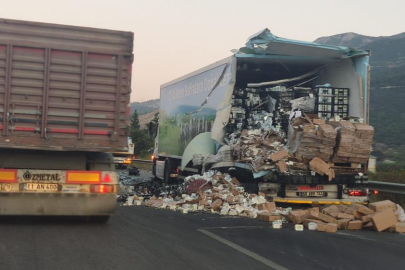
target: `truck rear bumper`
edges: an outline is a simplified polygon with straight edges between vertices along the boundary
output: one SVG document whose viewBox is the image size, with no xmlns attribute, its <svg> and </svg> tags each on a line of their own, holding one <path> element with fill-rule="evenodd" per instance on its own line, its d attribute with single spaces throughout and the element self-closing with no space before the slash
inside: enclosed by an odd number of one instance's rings
<svg viewBox="0 0 405 270">
<path fill-rule="evenodd" d="M 57 215 L 62 216 L 67 215 L 69 216 L 110 215 L 114 213 L 116 209 L 116 194 L 85 194 L 81 193 L 71 194 L 40 193 L 29 194 L 31 193 L 4 193 L 0 193 L 0 215 Z"/>
<path fill-rule="evenodd" d="M 356 199 L 340 199 L 320 198 L 280 198 L 278 197 L 273 199 L 274 202 L 282 203 L 301 204 L 319 204 L 324 205 L 337 204 L 335 205 L 342 204 L 349 205 L 353 203 L 362 204 L 367 204 L 368 202 L 368 198 Z"/>
</svg>

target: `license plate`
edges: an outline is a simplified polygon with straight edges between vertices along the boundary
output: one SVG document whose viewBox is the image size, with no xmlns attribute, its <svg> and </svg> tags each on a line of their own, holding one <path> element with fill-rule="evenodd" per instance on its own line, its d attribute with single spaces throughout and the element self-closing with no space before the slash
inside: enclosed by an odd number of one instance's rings
<svg viewBox="0 0 405 270">
<path fill-rule="evenodd" d="M 312 192 L 303 192 L 301 193 L 301 197 L 324 197 L 325 193 L 322 191 L 314 191 Z"/>
<path fill-rule="evenodd" d="M 29 191 L 58 191 L 58 184 L 52 184 L 34 183 L 27 183 L 26 186 L 26 190 Z"/>
</svg>

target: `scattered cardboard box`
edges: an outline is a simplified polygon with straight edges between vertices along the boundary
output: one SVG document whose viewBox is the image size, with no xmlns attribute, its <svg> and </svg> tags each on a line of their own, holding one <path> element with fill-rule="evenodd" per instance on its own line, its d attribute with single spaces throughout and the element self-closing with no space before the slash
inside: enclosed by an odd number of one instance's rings
<svg viewBox="0 0 405 270">
<path fill-rule="evenodd" d="M 338 216 L 339 210 L 337 206 L 336 205 L 332 205 L 332 206 L 327 207 L 322 210 L 322 212 L 331 216 L 335 218 L 339 217 Z"/>
<path fill-rule="evenodd" d="M 352 220 L 350 219 L 341 219 L 337 220 L 338 229 L 346 229 L 348 225 L 348 223 Z"/>
<path fill-rule="evenodd" d="M 307 217 L 309 213 L 308 211 L 304 210 L 294 210 L 296 211 L 292 211 L 288 214 L 287 218 L 293 222 L 293 223 L 297 224 L 301 224 Z"/>
<path fill-rule="evenodd" d="M 211 209 L 215 211 L 218 211 L 223 202 L 221 199 L 216 199 L 211 205 Z"/>
<path fill-rule="evenodd" d="M 358 212 L 362 214 L 369 215 L 369 214 L 373 214 L 375 211 L 365 206 L 354 203 L 353 202 L 350 206 L 350 208 L 352 208 L 356 210 Z"/>
<path fill-rule="evenodd" d="M 396 204 L 389 200 L 383 200 L 385 201 L 381 201 L 372 203 L 369 204 L 369 208 L 377 212 L 383 211 L 387 209 L 397 210 L 396 209 Z"/>
<path fill-rule="evenodd" d="M 363 225 L 363 222 L 358 220 L 354 221 L 349 221 L 347 227 L 348 230 L 361 230 Z"/>
<path fill-rule="evenodd" d="M 354 215 L 349 214 L 345 213 L 338 213 L 337 218 L 340 219 L 347 219 L 351 220 L 354 219 Z"/>
<path fill-rule="evenodd" d="M 278 161 L 288 156 L 289 155 L 287 151 L 283 148 L 281 151 L 277 152 L 270 156 L 270 159 L 274 162 Z"/>
<path fill-rule="evenodd" d="M 276 220 L 281 220 L 282 218 L 282 217 L 278 215 L 274 215 L 270 212 L 265 211 L 263 212 L 259 212 L 257 215 L 257 219 L 265 221 L 272 222 Z"/>
<path fill-rule="evenodd" d="M 318 224 L 318 231 L 333 233 L 335 233 L 336 232 L 338 228 L 337 224 L 333 223 L 328 223 L 326 224 Z"/>
<path fill-rule="evenodd" d="M 399 222 L 394 225 L 390 227 L 388 231 L 398 233 L 405 233 L 405 223 Z"/>
<path fill-rule="evenodd" d="M 376 230 L 376 231 L 380 232 L 383 231 L 388 228 L 395 225 L 398 221 L 393 210 L 390 208 L 378 213 L 377 213 L 371 217 L 371 220 Z"/>
<path fill-rule="evenodd" d="M 276 206 L 274 202 L 269 202 L 265 203 L 259 204 L 257 206 L 259 211 L 260 209 L 261 211 L 265 210 L 271 213 L 275 211 L 276 210 Z"/>
</svg>

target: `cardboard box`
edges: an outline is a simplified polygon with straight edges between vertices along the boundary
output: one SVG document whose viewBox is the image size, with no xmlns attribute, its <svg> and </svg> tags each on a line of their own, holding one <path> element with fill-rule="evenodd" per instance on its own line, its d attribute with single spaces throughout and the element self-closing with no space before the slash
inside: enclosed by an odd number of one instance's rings
<svg viewBox="0 0 405 270">
<path fill-rule="evenodd" d="M 319 209 L 319 207 L 313 207 L 306 209 L 308 212 L 311 211 L 318 213 L 320 212 Z"/>
<path fill-rule="evenodd" d="M 357 211 L 353 209 L 341 204 L 342 205 L 338 205 L 338 208 L 341 212 L 349 214 L 354 215 L 354 213 Z"/>
<path fill-rule="evenodd" d="M 319 158 L 316 157 L 312 159 L 309 164 L 310 165 L 310 169 L 315 172 L 321 175 L 325 175 L 325 174 L 330 168 L 330 166 L 325 162 Z"/>
<path fill-rule="evenodd" d="M 333 223 L 337 224 L 337 220 L 334 218 L 328 215 L 326 215 L 321 213 L 317 213 L 313 211 L 310 211 L 308 215 L 306 216 L 310 219 L 317 219 L 323 221 L 327 223 Z"/>
<path fill-rule="evenodd" d="M 282 150 L 270 156 L 270 159 L 274 162 L 278 161 L 288 156 L 289 155 L 287 151 L 283 148 Z"/>
<path fill-rule="evenodd" d="M 272 213 L 264 211 L 265 212 L 259 212 L 257 215 L 257 219 L 269 222 L 272 222 L 276 220 L 280 220 L 282 219 L 281 216 L 272 215 Z"/>
<path fill-rule="evenodd" d="M 387 209 L 397 210 L 396 209 L 396 204 L 389 200 L 383 200 L 385 201 L 381 201 L 372 203 L 369 204 L 369 208 L 377 212 L 383 211 Z"/>
<path fill-rule="evenodd" d="M 323 213 L 328 214 L 328 215 L 333 217 L 336 218 L 338 217 L 339 210 L 337 206 L 336 205 L 332 205 L 332 206 L 327 207 L 322 210 Z"/>
<path fill-rule="evenodd" d="M 327 123 L 326 122 L 326 120 L 324 119 L 313 119 L 312 122 L 313 120 L 313 124 L 318 125 Z"/>
<path fill-rule="evenodd" d="M 341 219 L 337 220 L 338 229 L 346 229 L 348 225 L 348 223 L 352 220 L 350 219 Z"/>
<path fill-rule="evenodd" d="M 266 203 L 258 204 L 257 207 L 258 205 L 258 210 L 266 210 L 271 213 L 275 211 L 276 211 L 276 207 L 275 202 L 268 202 Z"/>
<path fill-rule="evenodd" d="M 380 232 L 390 227 L 395 225 L 398 221 L 393 210 L 391 209 L 387 209 L 383 211 L 375 214 L 371 219 L 372 222 L 375 228 L 378 232 Z"/>
<path fill-rule="evenodd" d="M 288 170 L 287 164 L 283 161 L 280 161 L 276 163 L 277 167 L 278 167 L 280 172 L 283 173 L 283 172 L 287 172 Z"/>
<path fill-rule="evenodd" d="M 363 225 L 363 222 L 361 221 L 349 221 L 347 227 L 348 230 L 361 230 Z"/>
<path fill-rule="evenodd" d="M 401 233 L 405 233 L 405 223 L 397 222 L 399 223 L 397 223 L 389 228 L 389 231 L 392 232 Z"/>
<path fill-rule="evenodd" d="M 362 214 L 369 215 L 369 214 L 373 214 L 375 211 L 365 206 L 354 203 L 353 202 L 350 206 L 350 208 L 352 208 L 356 210 L 358 212 Z"/>
<path fill-rule="evenodd" d="M 374 230 L 374 226 L 372 222 L 369 222 L 363 225 L 363 229 L 365 229 Z"/>
<path fill-rule="evenodd" d="M 317 157 L 315 157 L 310 161 L 309 166 L 311 170 L 323 176 L 324 174 L 328 175 L 328 178 L 330 182 L 335 176 L 334 170 L 324 161 L 321 159 Z"/>
<path fill-rule="evenodd" d="M 211 209 L 215 211 L 218 211 L 220 206 L 222 205 L 223 201 L 220 199 L 216 199 L 211 205 Z"/>
<path fill-rule="evenodd" d="M 307 210 L 294 210 L 296 211 L 291 211 L 287 216 L 288 219 L 292 222 L 296 224 L 301 224 L 307 217 L 309 213 Z"/>
<path fill-rule="evenodd" d="M 354 215 L 349 214 L 345 213 L 338 213 L 338 214 L 337 218 L 340 219 L 347 219 L 352 220 L 354 219 Z"/>
<path fill-rule="evenodd" d="M 360 219 L 364 222 L 362 223 L 367 223 L 371 222 L 371 217 L 375 214 L 370 214 L 372 215 L 366 215 L 362 216 L 362 219 Z"/>
<path fill-rule="evenodd" d="M 337 224 L 333 223 L 328 223 L 326 224 L 318 224 L 318 231 L 333 233 L 335 233 L 337 230 L 338 229 Z"/>
<path fill-rule="evenodd" d="M 308 224 L 311 223 L 315 223 L 319 225 L 320 224 L 325 224 L 325 223 L 319 220 L 311 219 L 304 219 L 303 224 L 304 226 L 308 227 Z"/>
</svg>

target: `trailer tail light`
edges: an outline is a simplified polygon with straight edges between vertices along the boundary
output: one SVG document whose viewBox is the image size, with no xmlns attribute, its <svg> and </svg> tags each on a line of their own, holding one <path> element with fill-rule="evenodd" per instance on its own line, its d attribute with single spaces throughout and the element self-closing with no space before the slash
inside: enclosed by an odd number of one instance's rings
<svg viewBox="0 0 405 270">
<path fill-rule="evenodd" d="M 124 160 L 123 163 L 126 164 L 131 164 L 132 162 L 131 158 L 128 158 Z"/>
<path fill-rule="evenodd" d="M 114 186 L 112 185 L 90 185 L 90 192 L 93 193 L 113 193 L 114 191 Z"/>
<path fill-rule="evenodd" d="M 94 183 L 92 184 L 100 183 L 101 177 L 101 172 L 99 171 L 67 171 L 66 174 L 66 183 L 71 184 L 89 184 Z"/>
<path fill-rule="evenodd" d="M 363 189 L 357 190 L 359 189 L 352 189 L 354 190 L 349 190 L 349 196 L 367 196 L 367 189 Z"/>
<path fill-rule="evenodd" d="M 151 155 L 151 159 L 152 161 L 156 158 L 155 157 L 154 155 Z"/>
</svg>

